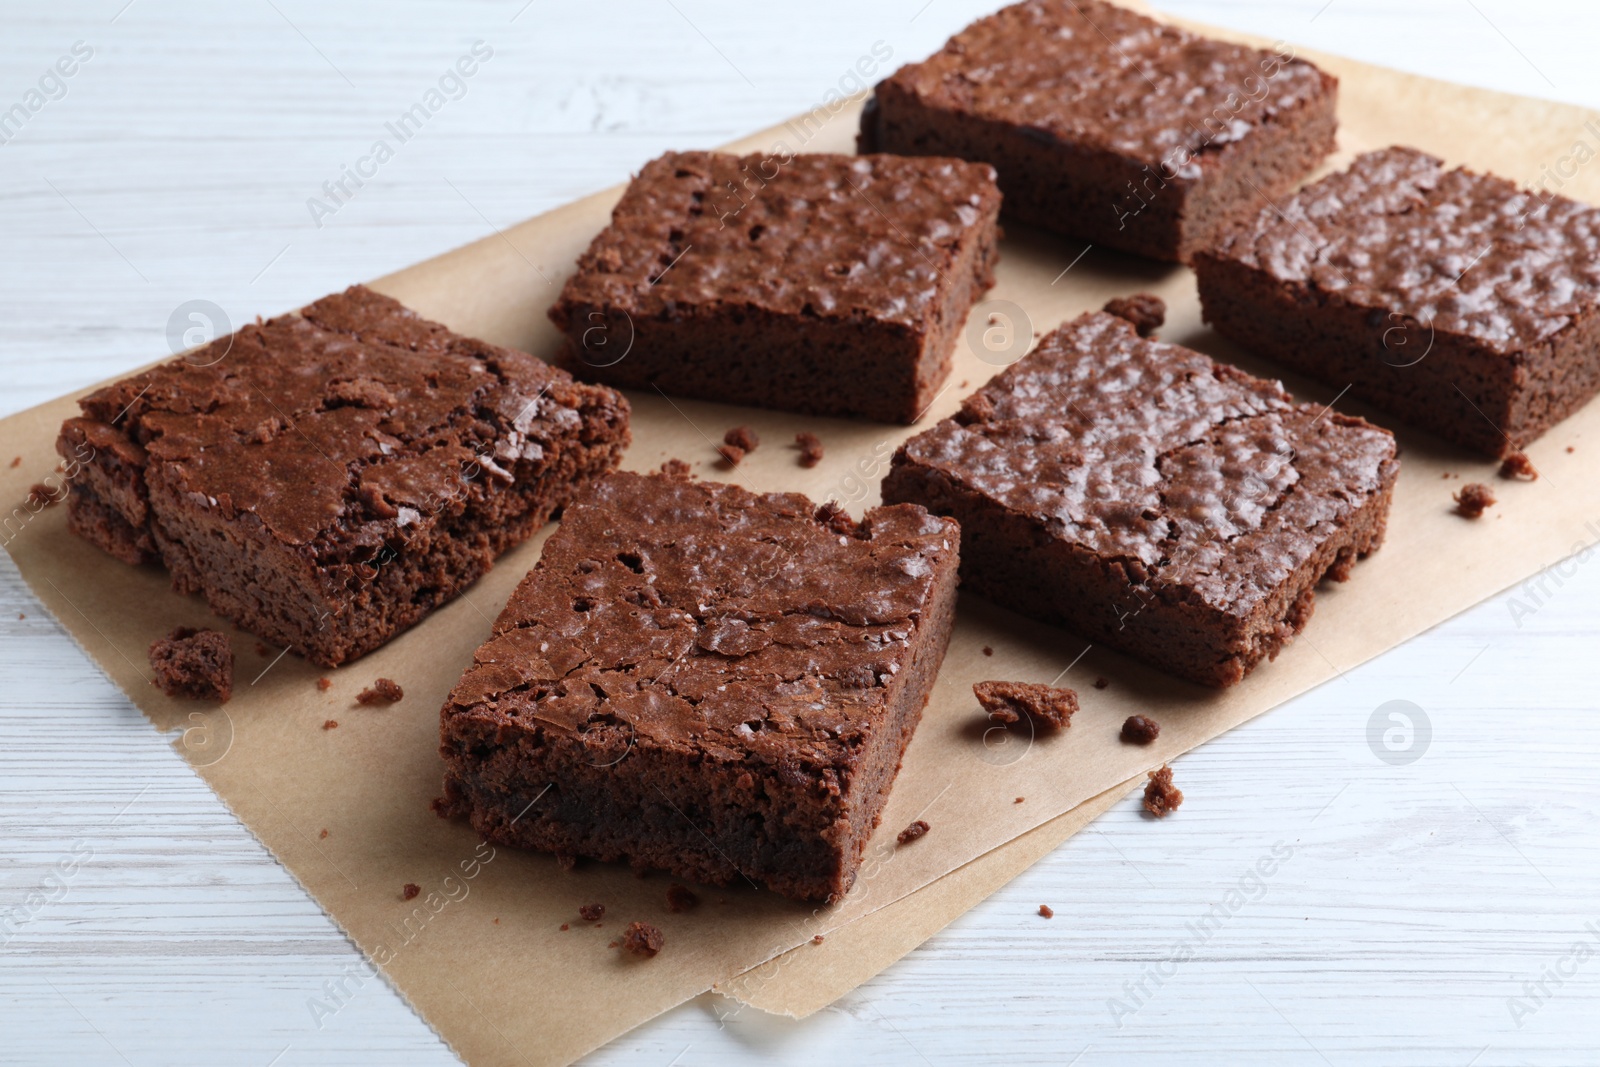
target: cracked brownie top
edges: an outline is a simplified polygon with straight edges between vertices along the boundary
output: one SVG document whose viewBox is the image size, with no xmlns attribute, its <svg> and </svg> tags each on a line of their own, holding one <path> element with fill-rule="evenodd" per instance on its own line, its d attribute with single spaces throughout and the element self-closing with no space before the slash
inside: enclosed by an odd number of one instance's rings
<svg viewBox="0 0 1600 1067">
<path fill-rule="evenodd" d="M 1358 157 L 1350 168 L 1312 183 L 1231 235 L 1213 254 L 1328 293 L 1346 302 L 1406 316 L 1437 330 L 1464 334 L 1503 355 L 1521 350 L 1561 330 L 1577 315 L 1600 305 L 1600 210 L 1560 196 L 1521 190 L 1508 180 L 1459 168 L 1448 170 L 1440 159 L 1408 147 L 1391 147 Z"/>
<path fill-rule="evenodd" d="M 1271 52 L 1203 37 L 1100 0 L 1032 0 L 1010 6 L 967 27 L 927 60 L 901 68 L 888 80 L 930 106 L 1035 130 L 1041 138 L 1096 147 L 1151 162 L 1167 162 L 1185 177 L 1198 177 L 1199 169 L 1187 156 L 1246 139 L 1257 128 L 1334 90 L 1337 81 L 1283 47 Z"/>
<path fill-rule="evenodd" d="M 749 754 L 778 766 L 835 763 L 860 745 L 880 721 L 894 676 L 909 668 L 941 561 L 957 552 L 958 526 L 913 504 L 876 508 L 858 523 L 837 509 L 817 508 L 801 494 L 753 494 L 735 485 L 619 472 L 599 483 L 568 510 L 534 570 L 522 581 L 446 705 L 445 714 L 496 715 L 550 731 L 580 733 L 594 747 L 615 740 L 619 759 L 635 738 L 660 746 L 698 750 L 717 760 L 738 760 Z"/>
<path fill-rule="evenodd" d="M 615 208 L 611 223 L 586 250 L 551 315 L 567 331 L 576 308 L 605 307 L 645 316 L 678 314 L 680 309 L 715 304 L 761 308 L 785 314 L 832 318 L 862 317 L 919 327 L 936 312 L 962 238 L 994 213 L 1000 198 L 992 166 L 952 159 L 816 154 L 735 155 L 709 152 L 675 152 L 646 163 Z"/>
<path fill-rule="evenodd" d="M 1218 609 L 1244 614 L 1268 596 L 1385 482 L 1397 451 L 1389 432 L 1319 405 L 1295 404 L 1278 382 L 1261 380 L 1186 348 L 1141 338 L 1129 321 L 1106 313 L 1089 313 L 1044 337 L 1032 352 L 967 399 L 960 413 L 905 443 L 906 455 L 1010 510 L 1022 514 L 1078 550 L 1125 569 L 1130 582 L 1181 587 Z"/>
<path fill-rule="evenodd" d="M 569 375 L 529 355 L 460 336 L 358 285 L 288 315 L 249 325 L 185 356 L 92 393 L 80 402 L 85 417 L 69 421 L 64 432 L 82 434 L 96 449 L 141 472 L 137 488 L 251 524 L 280 545 L 310 546 L 321 561 L 366 558 L 393 537 L 456 507 L 477 484 L 538 475 L 549 440 L 579 428 L 585 408 L 605 407 L 625 422 L 626 402 L 609 388 L 574 383 Z M 125 502 L 143 512 L 143 501 Z"/>
</svg>

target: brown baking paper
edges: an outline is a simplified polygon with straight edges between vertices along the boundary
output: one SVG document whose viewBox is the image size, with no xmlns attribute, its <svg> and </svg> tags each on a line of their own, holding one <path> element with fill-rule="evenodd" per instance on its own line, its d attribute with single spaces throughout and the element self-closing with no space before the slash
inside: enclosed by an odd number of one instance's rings
<svg viewBox="0 0 1600 1067">
<path fill-rule="evenodd" d="M 158 567 L 127 568 L 66 533 L 62 508 L 34 512 L 19 501 L 52 466 L 55 429 L 76 407 L 67 397 L 0 421 L 0 499 L 19 502 L 0 537 L 39 598 L 160 729 L 183 730 L 180 745 L 209 783 L 463 1057 L 474 1063 L 563 1063 L 721 981 L 752 1003 L 797 1012 L 867 976 L 835 948 L 862 934 L 884 966 L 915 942 L 922 903 L 951 918 L 1036 857 L 1049 832 L 1022 838 L 973 871 L 967 865 L 1227 729 L 1455 614 L 1596 540 L 1600 521 L 1600 482 L 1584 478 L 1589 449 L 1600 446 L 1600 406 L 1592 405 L 1529 450 L 1544 477 L 1532 484 L 1496 482 L 1492 464 L 1462 456 L 1419 434 L 1401 433 L 1405 456 L 1385 548 L 1356 567 L 1351 582 L 1323 590 L 1308 630 L 1276 661 L 1228 692 L 1204 691 L 973 598 L 963 598 L 948 658 L 853 893 L 836 908 L 811 908 L 742 887 L 703 889 L 698 910 L 670 915 L 663 899 L 671 880 L 594 864 L 563 873 L 551 857 L 483 847 L 465 825 L 438 820 L 427 807 L 440 788 L 436 710 L 515 583 L 536 559 L 543 537 L 519 548 L 461 598 L 385 648 L 336 672 L 323 672 L 239 633 L 236 696 L 222 709 L 170 701 L 147 684 L 146 645 L 174 625 L 220 625 L 198 599 L 175 596 Z M 636 393 L 632 470 L 678 456 L 754 489 L 784 489 L 840 499 L 856 512 L 876 501 L 876 483 L 906 429 L 737 408 Z M 1583 110 L 1436 83 L 1329 57 L 1315 57 L 1343 78 L 1342 155 L 1400 140 L 1526 181 L 1572 156 L 1575 140 L 1600 141 Z M 542 316 L 576 255 L 603 223 L 619 191 L 611 189 L 372 284 L 454 329 L 549 356 L 558 338 Z M 1017 230 L 1004 246 L 998 284 L 974 318 L 1016 305 L 1040 333 L 1112 296 L 1146 288 L 1165 296 L 1172 311 L 1162 335 L 1271 376 L 1201 327 L 1190 272 Z M 990 734 L 969 693 L 972 682 L 993 676 L 1078 686 L 1084 706 L 1069 730 L 1054 738 Z M 848 150 L 854 107 L 821 126 L 792 123 L 740 143 L 740 149 Z M 948 388 L 923 422 L 945 416 L 998 368 L 962 344 Z M 1502 503 L 1474 523 L 1451 514 L 1449 473 L 1493 483 Z M 765 442 L 732 475 L 711 470 L 712 442 L 737 423 L 753 425 Z M 627 959 L 607 946 L 633 918 L 654 922 L 667 934 L 666 950 L 648 963 Z M 1121 720 L 1133 710 L 1155 715 L 1165 727 L 1156 745 L 1134 749 L 1115 740 Z M 401 682 L 406 699 L 385 710 L 355 707 L 353 695 L 381 675 Z M 822 465 L 806 471 L 788 444 L 799 429 L 818 433 L 829 451 Z M 746 973 L 790 949 L 872 917 L 790 966 Z M 1600 170 L 1579 170 L 1561 192 L 1600 201 Z M 917 817 L 934 828 L 913 846 L 895 849 L 894 833 Z M 1328 403 L 1339 390 L 1288 378 L 1299 398 Z M 608 910 L 598 926 L 578 920 L 578 905 L 599 902 Z M 308 1012 L 337 1013 L 338 1003 L 308 989 Z M 942 878 L 935 888 L 881 916 L 873 913 Z M 1103 692 L 1085 684 L 1101 674 L 1112 683 Z"/>
</svg>

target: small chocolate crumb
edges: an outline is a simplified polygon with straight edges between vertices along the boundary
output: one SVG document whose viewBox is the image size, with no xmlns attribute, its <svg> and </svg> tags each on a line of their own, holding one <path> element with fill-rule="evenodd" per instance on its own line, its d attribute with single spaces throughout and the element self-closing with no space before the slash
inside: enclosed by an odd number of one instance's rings
<svg viewBox="0 0 1600 1067">
<path fill-rule="evenodd" d="M 21 466 L 22 462 L 22 457 L 19 455 L 14 457 L 10 464 L 11 469 L 15 469 Z"/>
<path fill-rule="evenodd" d="M 356 702 L 362 705 L 370 705 L 380 703 L 394 703 L 400 701 L 403 697 L 403 690 L 398 684 L 387 678 L 380 677 L 372 685 L 357 695 Z"/>
<path fill-rule="evenodd" d="M 329 831 L 325 828 L 320 830 L 319 837 L 321 839 L 326 839 L 329 835 Z"/>
<path fill-rule="evenodd" d="M 335 720 L 329 719 L 324 721 L 322 727 L 325 731 L 337 728 L 340 724 Z"/>
<path fill-rule="evenodd" d="M 1025 802 L 1025 797 L 1019 796 L 1014 799 L 1014 804 L 1021 804 Z"/>
<path fill-rule="evenodd" d="M 813 936 L 812 943 L 815 945 L 820 945 L 824 943 L 824 935 L 818 934 Z"/>
<path fill-rule="evenodd" d="M 926 835 L 931 827 L 925 820 L 918 819 L 910 824 L 897 835 L 897 844 L 904 845 L 914 841 Z"/>
<path fill-rule="evenodd" d="M 1053 910 L 1049 905 L 1041 904 L 1038 909 L 1038 914 L 1047 919 L 1053 918 L 1054 914 Z"/>
<path fill-rule="evenodd" d="M 493 924 L 497 925 L 500 923 L 500 919 L 497 917 L 493 919 Z"/>
<path fill-rule="evenodd" d="M 1109 685 L 1109 680 L 1102 676 L 1098 676 L 1093 683 L 1093 687 L 1098 690 L 1105 690 Z"/>
<path fill-rule="evenodd" d="M 700 902 L 699 897 L 692 891 L 683 885 L 673 884 L 667 889 L 666 900 L 668 910 L 673 913 L 682 913 L 694 909 Z"/>
<path fill-rule="evenodd" d="M 745 450 L 735 445 L 725 443 L 715 447 L 720 457 L 720 465 L 725 469 L 735 469 L 745 457 Z"/>
<path fill-rule="evenodd" d="M 1565 447 L 1565 451 L 1570 454 L 1575 453 L 1575 447 L 1570 445 Z"/>
<path fill-rule="evenodd" d="M 572 871 L 577 866 L 577 857 L 574 855 L 559 853 L 555 853 L 555 858 L 558 865 L 563 871 Z"/>
<path fill-rule="evenodd" d="M 326 691 L 332 688 L 332 681 L 324 676 L 317 679 L 316 686 L 319 691 Z"/>
<path fill-rule="evenodd" d="M 739 448 L 746 454 L 754 451 L 759 447 L 760 439 L 757 433 L 747 425 L 740 425 L 727 430 L 724 436 L 724 443 Z"/>
<path fill-rule="evenodd" d="M 568 931 L 570 928 L 570 924 L 564 923 L 560 925 L 560 931 Z"/>
<path fill-rule="evenodd" d="M 1161 818 L 1179 807 L 1183 801 L 1183 792 L 1172 785 L 1172 769 L 1165 765 L 1158 770 L 1148 772 L 1149 780 L 1144 791 L 1143 802 L 1144 809 L 1157 818 Z"/>
<path fill-rule="evenodd" d="M 994 651 L 992 647 L 987 645 L 982 648 L 983 655 L 990 657 L 994 656 Z"/>
<path fill-rule="evenodd" d="M 1506 457 L 1499 470 L 1500 477 L 1507 479 L 1517 479 L 1529 481 L 1534 481 L 1538 479 L 1538 473 L 1525 453 L 1517 452 Z"/>
<path fill-rule="evenodd" d="M 1160 724 L 1147 716 L 1135 714 L 1128 717 L 1121 728 L 1120 737 L 1122 741 L 1142 745 L 1151 744 L 1160 734 Z"/>
<path fill-rule="evenodd" d="M 402 893 L 402 899 L 408 901 L 417 897 L 422 891 L 420 886 L 414 883 L 407 883 L 403 886 Z"/>
<path fill-rule="evenodd" d="M 670 458 L 661 465 L 661 472 L 669 477 L 681 479 L 688 479 L 691 474 L 691 465 L 682 459 Z"/>
<path fill-rule="evenodd" d="M 821 441 L 816 435 L 809 432 L 802 431 L 796 434 L 795 441 L 800 451 L 799 461 L 801 466 L 808 468 L 815 467 L 824 458 L 824 449 Z"/>
<path fill-rule="evenodd" d="M 1487 509 L 1495 504 L 1496 500 L 1489 488 L 1481 483 L 1469 483 L 1453 496 L 1458 514 L 1466 518 L 1473 519 L 1479 518 Z"/>
<path fill-rule="evenodd" d="M 258 641 L 255 644 L 255 651 L 258 656 L 267 656 L 270 650 L 264 643 Z"/>
<path fill-rule="evenodd" d="M 36 483 L 30 487 L 26 501 L 28 507 L 36 509 L 48 508 L 65 498 L 65 492 L 58 497 L 53 489 L 42 483 Z"/>
<path fill-rule="evenodd" d="M 999 681 L 985 681 L 973 685 L 973 691 L 980 704 L 992 719 L 1007 724 L 1017 723 L 1025 713 L 1034 721 L 1055 728 L 1066 728 L 1078 707 L 1077 695 L 1073 690 L 1030 683 Z"/>
<path fill-rule="evenodd" d="M 232 695 L 234 656 L 227 636 L 214 630 L 179 627 L 150 645 L 147 656 L 155 675 L 152 682 L 169 696 L 189 699 L 210 700 L 225 703 Z"/>
<path fill-rule="evenodd" d="M 634 921 L 626 928 L 621 942 L 623 949 L 633 955 L 643 958 L 653 958 L 661 949 L 664 943 L 664 938 L 660 930 L 648 923 Z"/>
<path fill-rule="evenodd" d="M 25 613 L 19 612 L 18 617 L 19 621 L 27 619 Z"/>
<path fill-rule="evenodd" d="M 589 922 L 596 922 L 603 918 L 605 911 L 604 905 L 597 903 L 582 905 L 577 909 L 581 918 Z"/>
<path fill-rule="evenodd" d="M 1104 305 L 1103 311 L 1126 320 L 1134 325 L 1139 336 L 1148 337 L 1165 322 L 1166 304 L 1161 298 L 1149 293 L 1139 293 L 1132 296 L 1112 299 Z"/>
</svg>

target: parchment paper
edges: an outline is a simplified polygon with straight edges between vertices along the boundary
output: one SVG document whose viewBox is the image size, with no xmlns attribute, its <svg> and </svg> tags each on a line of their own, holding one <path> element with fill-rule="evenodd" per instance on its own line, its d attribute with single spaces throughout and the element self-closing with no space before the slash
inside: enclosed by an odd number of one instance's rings
<svg viewBox="0 0 1600 1067">
<path fill-rule="evenodd" d="M 1323 590 L 1308 630 L 1276 661 L 1224 694 L 1199 689 L 972 598 L 963 598 L 950 653 L 854 892 L 839 907 L 817 910 L 746 889 L 706 889 L 697 911 L 669 915 L 662 899 L 670 880 L 592 864 L 564 874 L 551 858 L 483 847 L 463 824 L 439 821 L 427 807 L 440 788 L 436 710 L 514 584 L 537 558 L 542 536 L 513 552 L 463 597 L 372 656 L 329 673 L 239 634 L 237 695 L 221 710 L 167 700 L 147 683 L 146 645 L 173 625 L 218 625 L 198 599 L 175 596 L 159 568 L 127 568 L 66 533 L 62 508 L 33 513 L 21 498 L 52 466 L 55 429 L 76 407 L 66 397 L 0 421 L 0 500 L 16 502 L 0 537 L 39 598 L 160 729 L 184 729 L 181 745 L 203 776 L 463 1057 L 474 1063 L 564 1063 L 672 1005 L 855 921 L 882 967 L 921 938 L 923 904 L 951 918 L 1036 857 L 1048 831 L 1007 847 L 976 871 L 964 866 L 1222 732 L 1593 543 L 1600 534 L 1600 481 L 1586 475 L 1600 442 L 1600 406 L 1592 405 L 1529 449 L 1543 477 L 1532 485 L 1494 480 L 1492 464 L 1464 457 L 1420 434 L 1403 432 L 1404 462 L 1385 548 L 1356 567 L 1351 582 Z M 636 441 L 624 465 L 649 470 L 671 455 L 697 462 L 703 474 L 869 507 L 890 454 L 908 430 L 633 394 Z M 1600 146 L 1600 123 L 1583 110 L 1446 85 L 1318 55 L 1343 80 L 1341 156 L 1399 140 L 1527 182 L 1572 155 L 1577 140 Z M 372 284 L 454 329 L 549 356 L 557 338 L 543 315 L 576 255 L 601 226 L 619 191 L 612 189 Z M 1200 325 L 1190 272 L 1053 239 L 1013 228 L 990 299 L 1014 302 L 1040 332 L 1115 295 L 1148 288 L 1165 296 L 1171 309 L 1163 336 L 1271 376 L 1275 369 L 1239 354 Z M 989 677 L 1062 682 L 1079 688 L 1084 708 L 1061 737 L 991 736 L 970 695 L 971 682 Z M 868 959 L 840 959 L 855 931 L 809 947 L 803 963 L 730 985 L 751 1003 L 797 1013 L 863 980 Z M 848 150 L 856 116 L 851 106 L 802 143 L 792 123 L 734 147 Z M 945 416 L 997 369 L 963 345 L 950 385 L 922 423 Z M 650 920 L 666 931 L 667 949 L 646 964 L 624 959 L 607 945 L 630 919 Z M 765 442 L 732 476 L 713 470 L 711 442 L 736 423 L 754 425 Z M 1477 523 L 1450 513 L 1451 474 L 1493 483 L 1502 503 Z M 402 682 L 407 698 L 385 711 L 355 707 L 352 696 L 380 674 Z M 1161 741 L 1145 750 L 1119 744 L 1116 728 L 1134 710 L 1163 722 Z M 801 428 L 818 433 L 829 453 L 817 469 L 800 469 L 788 443 Z M 1600 201 L 1600 168 L 1578 168 L 1561 192 Z M 934 828 L 912 847 L 895 850 L 894 833 L 919 816 Z M 1283 376 L 1299 398 L 1328 403 L 1339 390 Z M 579 921 L 576 907 L 595 901 L 608 907 L 600 928 Z M 916 901 L 874 913 L 933 883 Z M 416 900 L 401 900 L 406 882 L 422 887 Z M 314 683 L 323 672 L 334 681 L 325 694 Z"/>
</svg>

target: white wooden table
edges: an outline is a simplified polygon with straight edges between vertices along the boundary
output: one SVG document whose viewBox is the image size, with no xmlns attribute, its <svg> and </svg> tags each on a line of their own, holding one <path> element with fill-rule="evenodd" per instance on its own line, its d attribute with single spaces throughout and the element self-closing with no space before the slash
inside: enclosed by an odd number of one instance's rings
<svg viewBox="0 0 1600 1067">
<path fill-rule="evenodd" d="M 1600 1062 L 1600 716 L 1600 565 L 1547 581 L 1534 615 L 1516 619 L 1503 596 L 1182 759 L 1178 774 L 1189 799 L 1178 817 L 1152 825 L 1127 802 L 888 972 L 811 1020 L 778 1020 L 707 995 L 618 1040 L 593 1057 L 601 1063 L 1122 1062 L 1164 1054 L 1176 1063 L 1574 1064 Z M 238 322 L 386 272 L 616 181 L 664 148 L 709 147 L 812 106 L 875 41 L 916 59 L 993 2 L 986 0 L 819 0 L 787 5 L 716 0 L 314 2 L 310 0 L 58 0 L 10 10 L 0 48 L 0 110 L 17 100 L 81 40 L 93 55 L 0 151 L 0 413 L 9 413 L 165 353 L 168 314 L 186 299 L 212 299 Z M 49 618 L 0 560 L 0 917 L 0 1061 L 22 1063 L 447 1063 L 452 1054 L 384 983 L 370 982 L 320 1031 L 305 1003 L 358 958 L 355 949 Z M 1600 9 L 1579 0 L 1157 0 L 1167 10 L 1396 66 L 1513 91 L 1600 106 Z M 319 228 L 305 205 L 478 38 L 495 50 L 465 92 Z M 1433 733 L 1404 766 L 1380 761 L 1367 741 L 1373 711 L 1398 698 L 1425 708 Z M 1242 887 L 1242 902 L 1186 963 L 1163 964 L 1210 907 Z M 1246 874 L 1276 848 L 1293 854 L 1259 885 Z"/>
</svg>

